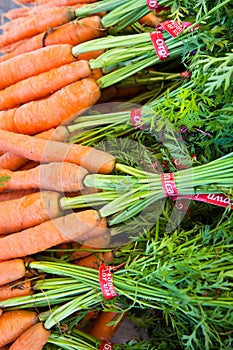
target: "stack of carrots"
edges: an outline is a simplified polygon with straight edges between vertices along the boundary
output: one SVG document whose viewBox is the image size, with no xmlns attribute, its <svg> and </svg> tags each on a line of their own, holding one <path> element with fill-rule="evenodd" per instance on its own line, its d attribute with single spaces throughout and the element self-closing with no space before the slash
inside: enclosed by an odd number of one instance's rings
<svg viewBox="0 0 233 350">
<path fill-rule="evenodd" d="M 52 260 L 68 258 L 69 262 L 90 269 L 99 269 L 101 263 L 111 264 L 115 258 L 111 243 L 111 234 L 107 219 L 102 217 L 97 209 L 84 208 L 71 210 L 65 201 L 66 197 L 80 197 L 88 193 L 95 195 L 98 190 L 85 185 L 85 179 L 90 174 L 110 174 L 114 171 L 117 160 L 115 156 L 93 147 L 71 142 L 72 128 L 82 113 L 89 110 L 93 106 L 106 101 L 127 101 L 129 96 L 136 98 L 138 93 L 147 92 L 146 84 L 137 85 L 135 75 L 131 88 L 124 87 L 124 79 L 120 86 L 115 84 L 103 90 L 97 80 L 108 72 L 99 68 L 91 69 L 90 62 L 103 54 L 106 49 L 100 49 L 75 55 L 74 47 L 91 40 L 105 37 L 111 33 L 103 24 L 102 19 L 107 12 L 101 11 L 80 19 L 78 9 L 91 5 L 95 9 L 95 3 L 108 3 L 108 0 L 14 0 L 15 8 L 5 13 L 2 17 L 0 40 L 0 217 L 0 301 L 32 296 L 36 289 L 36 281 L 44 279 L 44 275 L 28 269 L 28 261 L 40 259 L 40 253 Z M 11 310 L 0 310 L 0 350 L 44 350 L 52 332 L 44 327 L 44 313 L 49 311 L 44 308 L 23 310 L 18 307 Z M 100 307 L 92 311 L 86 307 L 85 317 L 75 327 L 104 342 L 110 342 L 115 333 L 127 316 L 127 311 L 110 311 Z M 127 26 L 126 33 L 145 31 L 158 25 L 162 20 L 154 11 L 142 15 L 135 25 Z"/>
</svg>

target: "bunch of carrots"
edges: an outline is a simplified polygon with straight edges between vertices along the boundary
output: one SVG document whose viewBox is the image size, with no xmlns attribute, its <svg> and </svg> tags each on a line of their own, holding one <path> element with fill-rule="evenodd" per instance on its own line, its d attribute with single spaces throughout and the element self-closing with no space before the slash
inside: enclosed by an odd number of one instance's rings
<svg viewBox="0 0 233 350">
<path fill-rule="evenodd" d="M 123 210 L 117 223 L 128 223 L 128 219 L 136 215 L 155 199 L 158 203 L 165 195 L 157 195 L 157 185 L 160 191 L 161 184 L 156 172 L 144 172 L 121 163 L 121 158 L 93 145 L 109 136 L 135 135 L 136 140 L 143 140 L 152 151 L 154 146 L 141 129 L 131 121 L 130 112 L 112 111 L 111 102 L 155 101 L 162 97 L 164 101 L 168 92 L 183 83 L 185 66 L 183 52 L 186 48 L 189 34 L 192 38 L 192 50 L 199 50 L 199 43 L 195 36 L 195 28 L 211 16 L 215 8 L 210 6 L 199 12 L 191 25 L 192 31 L 185 30 L 180 38 L 170 38 L 168 33 L 163 35 L 170 51 L 169 59 L 163 61 L 154 45 L 151 33 L 158 29 L 160 34 L 162 20 L 171 20 L 170 1 L 122 0 L 14 0 L 15 8 L 4 13 L 1 23 L 0 48 L 0 251 L 0 350 L 85 349 L 155 349 L 153 343 L 133 340 L 124 346 L 113 346 L 111 340 L 130 312 L 114 302 L 105 305 L 98 291 L 93 297 L 93 285 L 96 281 L 97 271 L 92 279 L 92 271 L 99 270 L 102 265 L 127 264 L 136 256 L 141 256 L 148 249 L 147 242 L 140 238 L 118 252 L 121 258 L 117 259 L 117 250 L 113 248 L 112 240 L 118 233 L 119 225 L 112 229 L 108 216 Z M 226 180 L 232 168 L 232 152 L 215 162 L 213 171 L 207 164 L 197 178 L 198 170 L 193 173 L 196 193 L 210 194 L 213 189 L 226 200 L 231 200 L 232 175 Z M 35 263 L 45 258 L 49 261 L 68 261 L 70 270 L 75 265 L 85 269 L 91 281 L 74 280 L 55 271 L 53 275 L 39 269 Z M 123 297 L 145 308 L 150 305 L 143 284 L 144 302 L 137 301 L 137 291 L 128 294 L 121 288 Z M 185 171 L 176 175 L 178 188 L 185 196 L 190 173 Z M 159 241 L 160 224 L 164 229 L 167 218 L 166 210 L 170 210 L 169 203 L 163 211 L 164 216 L 148 236 L 153 235 Z M 104 112 L 95 114 L 91 107 L 108 101 L 110 105 L 102 107 Z M 117 192 L 114 187 L 127 186 L 131 181 L 137 185 Z M 154 198 L 150 198 L 146 192 L 148 184 L 154 188 Z M 106 204 L 110 214 L 102 215 L 100 208 Z M 57 310 L 62 313 L 62 323 L 55 321 Z M 46 321 L 54 316 L 52 327 L 45 327 Z M 134 287 L 141 283 L 135 276 L 132 280 Z M 216 10 L 229 3 L 225 0 L 222 4 L 216 4 Z M 205 169 L 209 173 L 210 181 L 205 181 Z M 205 303 L 214 305 L 207 296 Z M 149 181 L 143 182 L 145 174 L 149 176 Z M 81 116 L 84 112 L 88 115 L 90 110 L 90 118 Z M 139 280 L 150 278 L 141 274 Z M 97 127 L 96 131 L 90 132 L 90 127 Z M 229 305 L 223 301 L 224 307 L 228 310 Z M 87 136 L 81 132 L 87 127 Z M 191 5 L 185 4 L 189 13 Z M 222 174 L 214 176 L 221 168 Z M 80 307 L 75 310 L 75 300 Z M 233 206 L 229 205 L 226 210 L 231 210 Z M 204 301 L 204 295 L 197 297 Z M 191 75 L 188 71 L 185 79 Z"/>
</svg>

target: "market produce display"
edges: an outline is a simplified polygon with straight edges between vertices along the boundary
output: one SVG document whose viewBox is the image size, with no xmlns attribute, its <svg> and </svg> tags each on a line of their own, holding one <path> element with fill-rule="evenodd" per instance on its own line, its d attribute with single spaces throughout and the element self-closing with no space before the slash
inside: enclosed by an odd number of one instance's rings
<svg viewBox="0 0 233 350">
<path fill-rule="evenodd" d="M 109 350 L 113 349 L 168 350 L 229 350 L 233 348 L 233 238 L 232 234 L 233 140 L 233 109 L 232 105 L 233 83 L 233 1 L 165 0 L 14 0 L 14 7 L 2 14 L 0 30 L 0 327 L 0 350 Z M 134 325 L 135 335 L 124 341 L 115 342 L 114 337 L 128 319 Z"/>
</svg>

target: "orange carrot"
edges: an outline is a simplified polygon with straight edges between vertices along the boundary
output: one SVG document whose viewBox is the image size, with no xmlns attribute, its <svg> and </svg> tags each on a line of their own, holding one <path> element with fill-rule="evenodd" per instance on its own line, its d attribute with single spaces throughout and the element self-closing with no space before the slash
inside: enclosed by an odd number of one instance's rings
<svg viewBox="0 0 233 350">
<path fill-rule="evenodd" d="M 92 16 L 90 17 L 81 19 L 77 21 L 71 21 L 61 26 L 59 26 L 52 30 L 48 30 L 47 32 L 43 32 L 19 43 L 11 52 L 0 57 L 0 62 L 5 61 L 13 57 L 27 52 L 31 52 L 40 48 L 47 46 L 59 44 L 69 44 L 74 46 L 86 41 L 101 37 L 106 33 L 102 28 L 100 18 L 99 16 Z M 103 52 L 103 50 L 100 51 Z"/>
<path fill-rule="evenodd" d="M 108 230 L 98 237 L 98 239 L 93 238 L 87 239 L 89 240 L 84 241 L 82 245 L 77 245 L 77 243 L 73 243 L 73 248 L 78 250 L 73 252 L 70 256 L 70 260 L 72 261 L 78 259 L 83 258 L 92 254 L 93 249 L 103 249 L 109 247 L 109 246 L 111 239 L 111 235 L 109 230 Z"/>
<path fill-rule="evenodd" d="M 12 29 L 5 32 L 0 35 L 0 48 L 10 44 L 26 38 L 29 38 L 37 34 L 45 31 L 51 28 L 56 27 L 63 24 L 75 19 L 76 15 L 75 14 L 75 9 L 71 7 L 61 6 L 56 7 L 49 8 L 47 9 L 41 10 L 39 16 L 36 12 L 36 14 L 29 15 L 26 17 L 19 18 L 14 21 L 17 21 L 17 27 L 13 27 Z"/>
<path fill-rule="evenodd" d="M 24 80 L 18 82 L 0 91 L 0 110 L 10 109 L 18 106 L 21 104 L 29 102 L 40 98 L 45 97 L 66 86 L 70 84 L 83 78 L 87 78 L 91 75 L 91 71 L 89 65 L 87 61 L 81 60 L 83 61 L 74 62 L 54 68 L 47 72 L 43 72 L 35 76 L 30 77 Z"/>
<path fill-rule="evenodd" d="M 27 4 L 33 3 L 38 1 L 36 0 L 13 0 L 14 3 L 19 4 L 24 4 L 22 5 Z"/>
<path fill-rule="evenodd" d="M 0 346 L 4 346 L 14 341 L 27 329 L 38 322 L 38 317 L 36 313 L 31 311 L 23 310 L 14 310 L 16 311 L 11 311 L 3 312 L 3 313 L 0 317 L 0 330 L 1 328 L 0 337 Z"/>
<path fill-rule="evenodd" d="M 155 28 L 162 20 L 163 19 L 158 17 L 152 12 L 150 12 L 144 16 L 140 19 L 138 20 L 141 25 L 146 26 L 154 27 Z"/>
<path fill-rule="evenodd" d="M 24 296 L 32 295 L 33 294 L 30 280 L 25 280 L 27 281 L 20 281 L 9 284 L 4 285 L 0 287 L 0 301 L 1 301 L 17 297 Z"/>
<path fill-rule="evenodd" d="M 49 6 L 58 6 L 59 4 L 63 4 L 64 6 L 71 5 L 79 3 L 81 4 L 84 3 L 88 4 L 89 3 L 93 3 L 97 1 L 95 0 L 36 0 L 36 1 L 38 5 L 42 5 L 49 4 Z M 22 0 L 18 0 L 21 1 L 23 1 Z M 24 1 L 26 0 L 23 0 Z"/>
<path fill-rule="evenodd" d="M 40 322 L 29 328 L 17 338 L 12 345 L 11 345 L 9 350 L 42 350 L 44 346 L 47 342 L 50 336 L 50 331 L 45 329 L 43 324 L 44 323 Z"/>
<path fill-rule="evenodd" d="M 86 52 L 79 55 L 77 57 L 78 60 L 85 60 L 89 61 L 90 59 L 94 59 L 98 57 L 106 51 L 104 50 L 93 50 L 95 51 Z"/>
<path fill-rule="evenodd" d="M 108 263 L 112 261 L 113 259 L 113 253 L 111 252 L 104 252 L 106 253 L 100 252 L 95 252 L 97 253 L 92 253 L 91 255 L 84 257 L 76 261 L 75 262 L 76 265 L 81 266 L 87 267 L 95 269 L 99 269 L 100 264 L 101 262 L 106 263 Z"/>
<path fill-rule="evenodd" d="M 15 258 L 28 256 L 45 250 L 62 243 L 73 241 L 82 241 L 89 238 L 96 238 L 97 241 L 101 230 L 94 230 L 101 220 L 98 211 L 92 210 L 80 211 L 82 212 L 73 213 L 57 218 L 53 220 L 49 220 L 31 228 L 0 238 L 0 261 L 10 260 Z M 107 221 L 102 219 L 103 221 Z"/>
<path fill-rule="evenodd" d="M 66 162 L 53 162 L 46 164 L 41 164 L 34 168 L 28 170 L 22 171 L 15 171 L 15 172 L 5 169 L 0 169 L 0 176 L 5 176 L 10 178 L 1 185 L 0 190 L 1 191 L 12 189 L 16 190 L 25 189 L 42 189 L 51 191 L 66 192 L 84 189 L 83 181 L 85 177 L 88 173 L 86 169 L 75 164 Z"/>
<path fill-rule="evenodd" d="M 13 199 L 8 201 L 0 202 L 0 234 L 3 234 L 17 232 L 27 228 L 35 226 L 45 221 L 58 217 L 62 215 L 62 211 L 59 207 L 59 199 L 61 195 L 56 192 L 46 191 L 42 191 L 27 195 L 23 197 L 17 199 Z M 2 269 L 0 264 L 0 285 L 11 281 L 3 282 L 1 280 L 1 276 L 4 271 L 4 266 Z M 15 260 L 8 262 L 13 264 Z M 10 279 L 13 281 L 17 279 L 18 278 Z M 2 220 L 3 217 L 6 220 Z M 8 274 L 7 270 L 5 270 Z M 17 273 L 17 269 L 15 272 Z M 19 278 L 24 276 L 20 276 Z"/>
<path fill-rule="evenodd" d="M 10 345 L 7 345 L 2 347 L 1 346 L 0 350 L 9 350 Z"/>
<path fill-rule="evenodd" d="M 5 169 L 11 170 L 15 170 L 21 167 L 27 163 L 28 159 L 14 153 L 10 152 L 6 152 L 1 155 L 0 156 L 0 168 Z M 50 140 L 62 142 L 67 140 L 68 135 L 68 131 L 66 127 L 64 126 L 59 126 L 56 128 L 52 128 L 48 130 L 35 135 L 32 137 L 39 138 L 46 140 Z"/>
<path fill-rule="evenodd" d="M 0 129 L 12 131 L 16 133 L 29 134 L 33 134 L 41 132 L 60 125 L 69 122 L 87 109 L 95 104 L 99 98 L 101 93 L 98 85 L 93 78 L 85 78 L 66 86 L 47 97 L 26 103 L 21 106 L 5 111 L 0 111 Z M 7 61 L 2 63 L 7 63 Z"/>
<path fill-rule="evenodd" d="M 72 45 L 66 44 L 58 44 L 56 45 L 52 45 L 48 47 L 44 47 L 37 50 L 20 55 L 12 58 L 4 62 L 0 63 L 1 78 L 0 83 L 0 89 L 3 89 L 10 85 L 34 75 L 51 70 L 51 69 L 76 61 L 76 58 L 72 54 Z"/>
<path fill-rule="evenodd" d="M 94 323 L 94 324 L 90 332 L 90 335 L 97 338 L 102 340 L 109 341 L 113 336 L 119 328 L 126 316 L 126 313 L 120 312 L 101 312 L 98 316 Z"/>
<path fill-rule="evenodd" d="M 25 276 L 26 272 L 24 261 L 21 259 L 16 259 L 12 260 L 6 261 L 0 263 L 0 285 L 3 285 L 17 280 Z"/>
<path fill-rule="evenodd" d="M 31 193 L 34 193 L 38 191 L 39 190 L 32 189 L 30 190 L 24 190 L 12 191 L 8 191 L 1 193 L 0 194 L 0 202 L 6 201 L 14 199 L 20 198 Z"/>
<path fill-rule="evenodd" d="M 85 146 L 78 144 L 72 144 L 53 141 L 49 141 L 33 137 L 28 135 L 19 134 L 3 130 L 0 130 L 0 149 L 6 151 L 15 153 L 34 161 L 39 162 L 70 162 L 82 166 L 91 172 L 105 173 L 107 174 L 112 172 L 115 164 L 115 158 L 111 155 L 103 151 L 101 151 L 89 146 Z M 4 169 L 0 170 L 0 172 L 4 173 Z M 3 185 L 7 186 L 7 182 Z"/>
</svg>

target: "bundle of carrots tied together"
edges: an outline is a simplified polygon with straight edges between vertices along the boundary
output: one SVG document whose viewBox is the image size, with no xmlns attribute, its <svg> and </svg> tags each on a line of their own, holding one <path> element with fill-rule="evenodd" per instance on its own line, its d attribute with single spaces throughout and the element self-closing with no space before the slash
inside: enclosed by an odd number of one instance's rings
<svg viewBox="0 0 233 350">
<path fill-rule="evenodd" d="M 94 147 L 95 135 L 104 139 L 110 129 L 117 131 L 118 118 L 126 129 L 118 131 L 120 136 L 144 131 L 133 124 L 128 128 L 129 113 L 116 112 L 116 118 L 112 124 L 107 119 L 115 117 L 112 109 L 105 105 L 107 118 L 97 121 L 95 113 L 90 112 L 88 120 L 79 116 L 94 106 L 106 102 L 127 102 L 130 95 L 133 101 L 148 101 L 156 94 L 151 85 L 160 83 L 158 97 L 164 99 L 167 91 L 176 89 L 190 74 L 157 72 L 156 64 L 162 65 L 162 60 L 151 41 L 150 33 L 169 15 L 169 1 L 161 0 L 159 6 L 157 1 L 131 0 L 19 0 L 13 1 L 17 6 L 2 15 L 0 42 L 0 174 L 0 350 L 83 349 L 112 349 L 111 339 L 128 314 L 127 306 L 106 304 L 96 290 L 97 300 L 93 300 L 93 290 L 82 280 L 74 282 L 61 272 L 61 281 L 46 267 L 37 268 L 36 261 L 66 262 L 70 269 L 76 265 L 89 271 L 99 269 L 101 264 L 118 264 L 112 245 L 112 226 L 126 222 L 153 203 L 166 197 L 160 175 L 153 171 L 145 171 L 120 163 L 118 156 Z M 183 169 L 175 174 L 176 185 L 180 195 L 209 194 L 215 190 L 218 195 L 228 195 L 232 186 L 232 176 L 226 181 L 231 171 L 233 154 L 229 154 L 193 172 L 193 183 L 189 186 L 189 172 Z M 179 39 L 166 37 L 171 59 L 180 64 L 188 33 L 184 31 L 183 37 Z M 94 146 L 76 142 L 82 139 L 79 120 L 94 128 L 93 139 L 88 136 L 83 138 Z M 152 344 L 142 342 L 137 344 L 132 340 L 128 347 L 115 347 L 118 349 L 155 349 Z M 65 312 L 67 305 L 72 307 L 62 319 L 63 323 L 56 322 L 56 310 Z M 76 298 L 84 310 L 77 312 L 71 298 Z M 51 319 L 53 312 L 56 325 L 45 328 L 45 321 Z M 200 45 L 192 32 L 193 51 Z M 130 260 L 130 256 L 120 261 L 123 265 Z M 106 134 L 102 133 L 101 125 L 106 125 Z M 90 286 L 95 280 L 90 273 Z M 214 10 L 206 13 L 203 19 L 207 18 Z M 222 175 L 214 176 L 221 169 Z M 69 294 L 66 290 L 66 282 L 69 287 Z M 113 220 L 108 220 L 112 214 Z M 135 291 L 135 305 L 137 296 Z"/>
</svg>

